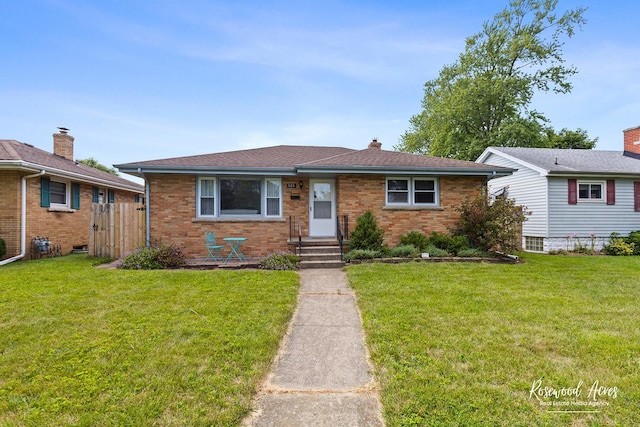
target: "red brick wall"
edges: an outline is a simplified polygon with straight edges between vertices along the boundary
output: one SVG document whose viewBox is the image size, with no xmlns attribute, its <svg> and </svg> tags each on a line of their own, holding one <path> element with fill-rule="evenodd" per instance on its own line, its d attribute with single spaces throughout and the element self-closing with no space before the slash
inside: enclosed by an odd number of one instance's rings
<svg viewBox="0 0 640 427">
<path fill-rule="evenodd" d="M 399 236 L 410 231 L 417 231 L 428 235 L 435 231 L 447 234 L 449 227 L 455 227 L 459 218 L 459 213 L 455 210 L 463 201 L 473 199 L 481 194 L 486 181 L 485 177 L 451 177 L 445 176 L 439 178 L 440 204 L 438 208 L 385 208 L 386 188 L 386 176 L 365 176 L 352 175 L 338 177 L 338 216 L 349 215 L 349 230 L 353 231 L 356 225 L 356 219 L 367 210 L 371 210 L 375 216 L 379 224 L 385 231 L 385 243 L 391 248 L 399 243 Z"/>
<path fill-rule="evenodd" d="M 308 178 L 292 177 L 283 178 L 283 218 L 254 220 L 232 219 L 196 219 L 196 175 L 149 175 L 151 193 L 149 203 L 151 240 L 166 243 L 172 243 L 182 246 L 188 258 L 205 258 L 207 254 L 204 237 L 205 231 L 213 231 L 217 233 L 218 244 L 224 244 L 223 237 L 247 237 L 247 241 L 242 245 L 243 252 L 250 257 L 263 257 L 277 250 L 289 250 L 289 215 L 300 216 L 304 236 L 308 235 L 309 183 Z M 400 235 L 412 230 L 429 234 L 433 231 L 446 232 L 457 223 L 459 215 L 455 210 L 463 201 L 474 198 L 481 193 L 485 183 L 485 177 L 443 177 L 439 179 L 440 193 L 440 207 L 433 209 L 411 209 L 385 208 L 385 176 L 341 176 L 336 180 L 338 215 L 349 215 L 350 231 L 354 229 L 357 218 L 367 210 L 372 210 L 381 226 L 385 228 L 385 241 L 390 246 L 397 245 Z M 296 188 L 286 188 L 289 183 L 296 184 Z M 299 199 L 292 200 L 291 195 L 299 195 Z M 303 189 L 298 185 L 303 181 Z"/>
<path fill-rule="evenodd" d="M 29 259 L 32 255 L 32 243 L 35 236 L 48 237 L 51 242 L 61 245 L 63 254 L 70 253 L 75 245 L 85 245 L 89 243 L 90 223 L 90 211 L 93 198 L 93 186 L 88 184 L 81 184 L 80 191 L 80 209 L 67 212 L 61 212 L 40 206 L 40 177 L 27 179 L 27 204 L 26 252 L 25 259 Z M 0 172 L 0 201 L 0 237 L 4 238 L 7 243 L 7 257 L 17 256 L 20 251 L 20 219 L 21 179 L 26 173 L 12 172 Z M 135 202 L 135 193 L 115 189 L 115 202 Z"/>
<path fill-rule="evenodd" d="M 633 152 L 631 153 L 640 154 L 640 144 L 637 145 L 633 143 L 640 141 L 640 127 L 637 127 L 624 130 L 624 151 Z"/>
</svg>

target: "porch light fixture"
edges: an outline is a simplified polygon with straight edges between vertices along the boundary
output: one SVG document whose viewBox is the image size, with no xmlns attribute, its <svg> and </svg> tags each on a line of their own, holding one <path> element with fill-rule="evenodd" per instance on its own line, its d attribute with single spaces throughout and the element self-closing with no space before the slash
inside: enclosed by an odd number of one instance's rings
<svg viewBox="0 0 640 427">
<path fill-rule="evenodd" d="M 303 181 L 299 181 L 299 186 L 301 190 L 303 187 Z"/>
</svg>

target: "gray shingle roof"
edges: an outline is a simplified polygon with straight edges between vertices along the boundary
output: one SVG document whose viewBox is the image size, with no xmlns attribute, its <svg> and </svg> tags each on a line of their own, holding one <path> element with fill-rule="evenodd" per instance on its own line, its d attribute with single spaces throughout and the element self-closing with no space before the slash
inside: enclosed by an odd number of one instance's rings
<svg viewBox="0 0 640 427">
<path fill-rule="evenodd" d="M 536 148 L 504 147 L 491 147 L 491 150 L 503 153 L 545 170 L 550 174 L 586 173 L 597 174 L 640 174 L 640 160 L 625 156 L 622 151 L 587 150 L 579 149 L 558 149 Z"/>
<path fill-rule="evenodd" d="M 144 188 L 140 185 L 129 180 L 65 158 L 55 154 L 42 150 L 31 145 L 14 140 L 0 140 L 0 167 L 11 168 L 44 169 L 51 175 L 65 175 L 77 177 L 78 180 L 83 180 L 94 183 L 101 183 L 105 185 L 138 192 L 142 192 Z"/>
<path fill-rule="evenodd" d="M 139 167 L 144 172 L 183 172 L 203 170 L 212 171 L 231 170 L 241 172 L 253 170 L 257 172 L 268 170 L 294 172 L 325 172 L 358 173 L 424 170 L 445 171 L 467 174 L 489 174 L 493 171 L 502 174 L 511 173 L 510 169 L 464 161 L 384 150 L 373 148 L 358 150 L 340 147 L 294 146 L 279 145 L 270 147 L 184 157 L 138 162 L 116 165 L 120 170 L 135 174 Z"/>
</svg>

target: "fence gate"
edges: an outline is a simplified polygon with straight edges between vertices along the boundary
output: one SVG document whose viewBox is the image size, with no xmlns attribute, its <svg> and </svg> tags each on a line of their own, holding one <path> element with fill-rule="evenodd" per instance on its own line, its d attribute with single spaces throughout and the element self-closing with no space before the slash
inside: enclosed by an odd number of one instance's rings
<svg viewBox="0 0 640 427">
<path fill-rule="evenodd" d="M 140 203 L 93 203 L 91 209 L 89 249 L 89 255 L 97 257 L 108 257 L 116 259 L 136 249 L 145 245 L 145 229 L 146 231 L 144 205 Z"/>
</svg>

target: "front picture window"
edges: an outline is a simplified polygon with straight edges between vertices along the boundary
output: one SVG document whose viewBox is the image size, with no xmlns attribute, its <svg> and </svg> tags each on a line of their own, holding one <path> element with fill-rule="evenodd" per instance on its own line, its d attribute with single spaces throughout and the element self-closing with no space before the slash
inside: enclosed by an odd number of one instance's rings
<svg viewBox="0 0 640 427">
<path fill-rule="evenodd" d="M 261 215 L 261 180 L 229 179 L 220 179 L 220 215 Z"/>
</svg>

